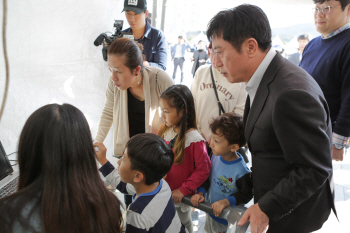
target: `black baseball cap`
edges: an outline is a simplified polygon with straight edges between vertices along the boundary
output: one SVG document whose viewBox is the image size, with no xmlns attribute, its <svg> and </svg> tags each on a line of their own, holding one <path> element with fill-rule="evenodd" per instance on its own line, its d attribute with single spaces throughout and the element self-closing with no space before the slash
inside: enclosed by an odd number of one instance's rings
<svg viewBox="0 0 350 233">
<path fill-rule="evenodd" d="M 125 0 L 124 3 L 124 8 L 122 12 L 125 11 L 132 11 L 136 13 L 136 14 L 140 14 L 146 10 L 147 10 L 147 1 L 145 0 Z"/>
</svg>

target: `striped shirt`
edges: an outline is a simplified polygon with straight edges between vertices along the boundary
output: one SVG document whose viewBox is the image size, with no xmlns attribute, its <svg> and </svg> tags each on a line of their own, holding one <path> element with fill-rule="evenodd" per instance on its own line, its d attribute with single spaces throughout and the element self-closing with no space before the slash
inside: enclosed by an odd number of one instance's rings
<svg viewBox="0 0 350 233">
<path fill-rule="evenodd" d="M 126 233 L 136 233 L 140 232 L 145 233 L 154 233 L 158 232 L 171 233 L 183 233 L 187 232 L 181 222 L 177 214 L 172 198 L 172 194 L 169 186 L 166 181 L 160 180 L 159 186 L 153 191 L 148 193 L 144 193 L 140 195 L 135 199 L 136 194 L 133 195 L 133 201 L 130 205 L 127 211 L 126 229 Z"/>
</svg>

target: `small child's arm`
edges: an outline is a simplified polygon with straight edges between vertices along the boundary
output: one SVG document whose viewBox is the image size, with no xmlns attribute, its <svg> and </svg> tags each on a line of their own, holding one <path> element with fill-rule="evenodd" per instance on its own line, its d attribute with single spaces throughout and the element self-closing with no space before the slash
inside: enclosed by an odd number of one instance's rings
<svg viewBox="0 0 350 233">
<path fill-rule="evenodd" d="M 191 198 L 191 202 L 193 206 L 197 206 L 198 208 L 199 203 L 204 202 L 205 198 L 204 199 L 204 194 L 201 192 L 197 192 L 197 194 L 193 195 Z"/>
<path fill-rule="evenodd" d="M 210 174 L 211 164 L 211 162 L 208 155 L 207 154 L 206 146 L 204 141 L 200 141 L 200 142 L 191 143 L 190 148 L 191 146 L 194 153 L 194 159 L 195 169 L 188 179 L 179 187 L 180 191 L 186 196 L 190 194 L 199 187 L 201 187 L 203 184 L 208 178 Z"/>
<path fill-rule="evenodd" d="M 119 172 L 117 168 L 116 168 L 108 161 L 107 163 L 102 166 L 99 170 L 105 178 L 106 179 L 105 182 L 106 185 L 111 185 L 115 187 L 121 192 L 125 194 L 133 195 L 136 191 L 132 185 L 130 184 L 125 183 L 121 181 Z"/>
<path fill-rule="evenodd" d="M 251 172 L 249 172 L 244 175 L 238 179 L 236 181 L 236 185 L 239 190 L 238 192 L 234 193 L 229 197 L 226 199 L 220 200 L 212 204 L 212 208 L 215 216 L 217 217 L 222 213 L 223 209 L 229 206 L 235 206 L 245 204 L 249 202 L 252 199 L 253 195 L 253 191 L 251 177 Z"/>
<path fill-rule="evenodd" d="M 197 189 L 197 193 L 191 197 L 191 202 L 194 206 L 198 206 L 199 202 L 203 202 L 205 200 L 204 196 L 208 190 L 210 186 L 210 182 L 209 178 Z"/>
<path fill-rule="evenodd" d="M 118 171 L 106 158 L 106 152 L 107 150 L 103 143 L 97 142 L 93 144 L 95 145 L 93 146 L 97 146 L 99 150 L 95 152 L 96 159 L 97 159 L 102 166 L 99 170 L 106 179 L 105 184 L 109 185 L 113 185 L 115 187 L 120 191 L 123 193 L 133 195 L 131 194 L 137 193 L 136 192 L 134 188 L 131 184 L 127 184 L 123 182 L 121 182 L 120 176 Z"/>
<path fill-rule="evenodd" d="M 212 204 L 212 207 L 214 215 L 217 217 L 222 213 L 223 209 L 231 205 L 230 204 L 230 203 L 228 199 L 224 199 L 217 201 Z"/>
<path fill-rule="evenodd" d="M 231 206 L 242 205 L 248 203 L 253 197 L 253 187 L 251 177 L 251 172 L 247 173 L 238 179 L 236 181 L 236 185 L 239 191 L 235 193 L 234 193 L 228 198 Z"/>
</svg>

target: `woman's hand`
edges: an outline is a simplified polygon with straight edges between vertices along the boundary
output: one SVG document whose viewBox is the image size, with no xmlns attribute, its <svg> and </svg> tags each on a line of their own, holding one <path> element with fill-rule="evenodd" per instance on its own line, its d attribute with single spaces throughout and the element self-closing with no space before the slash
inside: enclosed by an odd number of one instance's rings
<svg viewBox="0 0 350 233">
<path fill-rule="evenodd" d="M 99 149 L 99 151 L 96 151 L 95 149 L 95 154 L 96 158 L 98 161 L 102 166 L 109 161 L 106 158 L 106 153 L 107 149 L 104 145 L 104 144 L 100 142 L 97 142 L 93 144 L 94 147 L 98 147 Z"/>
<path fill-rule="evenodd" d="M 198 193 L 192 196 L 191 198 L 191 202 L 193 206 L 197 206 L 198 208 L 199 203 L 203 202 L 205 199 L 202 192 L 198 192 Z"/>
<path fill-rule="evenodd" d="M 179 189 L 175 189 L 177 190 L 172 191 L 172 195 L 174 203 L 181 203 L 182 199 L 184 196 L 182 193 Z"/>
</svg>

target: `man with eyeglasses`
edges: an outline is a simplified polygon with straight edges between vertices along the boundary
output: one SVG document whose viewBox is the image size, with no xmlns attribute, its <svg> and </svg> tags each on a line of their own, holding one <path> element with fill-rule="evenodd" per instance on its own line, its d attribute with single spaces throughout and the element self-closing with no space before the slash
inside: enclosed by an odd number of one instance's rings
<svg viewBox="0 0 350 233">
<path fill-rule="evenodd" d="M 135 41 L 143 45 L 143 53 L 146 58 L 143 65 L 146 66 L 155 66 L 164 70 L 166 70 L 167 60 L 167 43 L 163 32 L 151 26 L 147 20 L 148 15 L 149 13 L 147 9 L 147 0 L 124 0 L 124 7 L 122 12 L 125 11 L 125 15 L 130 27 L 122 32 L 130 32 L 134 34 Z"/>
<path fill-rule="evenodd" d="M 314 11 L 314 15 L 316 30 L 322 35 L 314 39 L 305 47 L 300 66 L 306 70 L 317 82 L 320 86 L 324 94 L 329 107 L 333 133 L 332 138 L 333 142 L 332 153 L 333 160 L 342 161 L 344 154 L 344 148 L 349 147 L 350 137 L 350 21 L 350 0 L 336 0 L 332 1 L 318 0 L 314 0 L 315 6 Z"/>
</svg>

